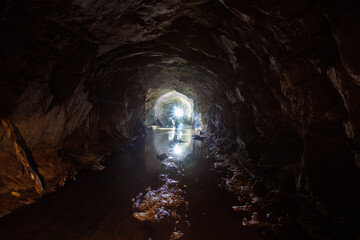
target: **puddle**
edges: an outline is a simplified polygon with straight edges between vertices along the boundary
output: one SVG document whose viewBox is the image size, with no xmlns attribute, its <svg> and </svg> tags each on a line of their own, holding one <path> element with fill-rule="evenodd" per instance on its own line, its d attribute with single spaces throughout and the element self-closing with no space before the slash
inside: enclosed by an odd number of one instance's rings
<svg viewBox="0 0 360 240">
<path fill-rule="evenodd" d="M 166 156 L 161 158 L 157 158 L 163 168 L 159 171 L 163 172 L 158 177 L 163 184 L 159 187 L 153 190 L 151 186 L 146 187 L 146 192 L 140 192 L 136 197 L 132 198 L 133 217 L 141 222 L 150 222 L 154 224 L 158 223 L 162 221 L 170 222 L 174 228 L 170 235 L 170 239 L 180 239 L 184 234 L 182 228 L 188 228 L 192 225 L 188 219 L 189 201 L 185 200 L 186 190 L 187 185 L 179 186 L 180 178 L 185 175 L 184 160 L 193 150 L 193 142 L 192 135 L 193 131 L 190 129 L 184 129 L 178 130 L 173 128 L 165 130 L 164 134 L 157 134 L 153 135 L 154 141 L 149 144 L 154 143 L 157 156 Z M 170 179 L 170 174 L 174 175 Z"/>
<path fill-rule="evenodd" d="M 221 180 L 215 170 L 211 172 L 212 162 L 202 155 L 202 142 L 192 139 L 193 130 L 185 128 L 181 133 L 170 129 L 159 129 L 149 132 L 142 148 L 115 155 L 106 164 L 104 171 L 84 172 L 77 176 L 76 182 L 70 182 L 56 192 L 44 196 L 33 204 L 25 207 L 4 218 L 0 219 L 0 239 L 35 239 L 44 240 L 48 239 L 109 240 L 161 240 L 178 239 L 185 240 L 204 239 L 211 240 L 226 239 L 269 240 L 278 238 L 262 226 L 263 219 L 269 217 L 259 210 L 258 200 L 252 194 L 247 181 L 239 174 L 234 174 L 224 179 L 223 185 L 229 190 L 219 187 Z M 156 157 L 164 153 L 168 155 L 166 159 L 160 160 Z M 278 219 L 278 216 L 267 211 L 270 218 Z M 283 232 L 284 228 L 279 228 L 279 232 Z M 292 237 L 287 239 L 305 239 Z"/>
</svg>

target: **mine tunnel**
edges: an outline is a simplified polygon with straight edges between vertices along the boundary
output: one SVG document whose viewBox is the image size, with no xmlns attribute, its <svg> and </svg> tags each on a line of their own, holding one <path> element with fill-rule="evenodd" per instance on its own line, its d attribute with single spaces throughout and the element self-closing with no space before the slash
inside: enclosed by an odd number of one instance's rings
<svg viewBox="0 0 360 240">
<path fill-rule="evenodd" d="M 360 239 L 360 62 L 360 30 L 359 3 L 355 1 L 323 0 L 286 0 L 282 1 L 244 0 L 72 0 L 65 1 L 19 0 L 3 0 L 0 7 L 0 239 L 119 239 L 123 240 L 202 239 Z"/>
</svg>

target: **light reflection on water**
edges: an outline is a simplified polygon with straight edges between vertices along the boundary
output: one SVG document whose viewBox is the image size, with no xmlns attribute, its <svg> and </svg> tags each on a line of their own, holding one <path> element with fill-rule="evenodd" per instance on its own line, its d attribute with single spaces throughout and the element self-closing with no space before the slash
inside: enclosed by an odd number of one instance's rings
<svg viewBox="0 0 360 240">
<path fill-rule="evenodd" d="M 184 160 L 193 150 L 193 141 L 192 137 L 193 133 L 193 129 L 189 128 L 178 129 L 172 128 L 162 128 L 154 131 L 161 131 L 166 134 L 153 134 L 153 139 L 154 137 L 153 143 L 149 141 L 148 145 L 155 145 L 146 147 L 155 147 L 156 151 L 156 154 L 160 154 L 165 153 L 172 158 L 178 160 Z"/>
<path fill-rule="evenodd" d="M 133 208 L 134 210 L 133 217 L 142 222 L 146 221 L 156 223 L 165 219 L 173 222 L 174 228 L 171 239 L 176 239 L 182 236 L 184 231 L 191 225 L 188 219 L 188 207 L 190 203 L 185 198 L 186 190 L 186 186 L 178 183 L 184 175 L 187 163 L 191 166 L 192 158 L 186 159 L 194 150 L 193 129 L 189 128 L 176 129 L 174 128 L 161 128 L 149 132 L 145 146 L 146 157 L 145 158 L 147 170 L 152 171 L 160 172 L 159 179 L 163 182 L 161 186 L 155 189 L 151 186 L 148 186 L 145 192 L 139 194 L 133 198 Z M 164 153 L 169 157 L 164 160 L 160 160 L 155 157 Z M 174 170 L 176 170 L 174 175 Z"/>
</svg>

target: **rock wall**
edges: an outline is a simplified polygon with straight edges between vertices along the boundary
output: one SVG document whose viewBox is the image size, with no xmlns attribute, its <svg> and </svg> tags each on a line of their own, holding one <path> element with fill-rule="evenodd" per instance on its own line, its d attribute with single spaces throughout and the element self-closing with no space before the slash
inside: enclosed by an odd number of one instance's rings
<svg viewBox="0 0 360 240">
<path fill-rule="evenodd" d="M 310 202 L 322 214 L 333 216 L 355 213 L 360 199 L 359 174 L 360 161 L 359 144 L 360 120 L 359 105 L 360 66 L 357 60 L 360 51 L 356 44 L 360 38 L 358 13 L 359 4 L 354 1 L 261 1 L 204 0 L 186 1 L 95 1 L 91 0 L 56 2 L 14 0 L 1 3 L 1 79 L 0 110 L 2 118 L 11 120 L 19 130 L 36 162 L 45 157 L 37 157 L 34 148 L 55 153 L 65 147 L 87 152 L 101 138 L 105 144 L 98 152 L 123 149 L 124 143 L 144 137 L 143 127 L 147 89 L 172 89 L 182 93 L 194 100 L 213 144 L 210 149 L 218 152 L 237 153 L 248 156 L 246 162 L 268 179 L 274 180 L 289 192 Z M 5 175 L 18 173 L 19 164 L 15 160 L 13 148 L 2 129 L 1 160 L 5 170 L 1 182 L 8 185 Z"/>
</svg>

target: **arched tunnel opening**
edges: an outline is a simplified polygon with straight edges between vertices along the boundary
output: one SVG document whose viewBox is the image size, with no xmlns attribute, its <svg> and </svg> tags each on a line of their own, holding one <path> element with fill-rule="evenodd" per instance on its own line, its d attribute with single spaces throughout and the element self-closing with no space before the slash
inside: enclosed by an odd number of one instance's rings
<svg viewBox="0 0 360 240">
<path fill-rule="evenodd" d="M 360 65 L 358 61 L 360 34 L 359 4 L 354 1 L 293 1 L 231 0 L 155 1 L 79 0 L 59 1 L 9 0 L 0 4 L 0 239 L 291 239 L 358 239 L 360 235 L 358 218 L 360 197 Z"/>
<path fill-rule="evenodd" d="M 196 116 L 196 126 L 201 128 L 201 119 L 199 119 L 198 114 L 194 110 L 194 104 L 193 100 L 182 94 L 174 90 L 157 89 L 155 90 L 149 89 L 147 96 L 145 109 L 146 111 L 146 118 L 145 125 L 153 125 L 161 127 L 175 127 L 175 121 L 180 121 L 184 126 L 188 126 L 192 127 L 195 126 L 195 114 Z"/>
</svg>

